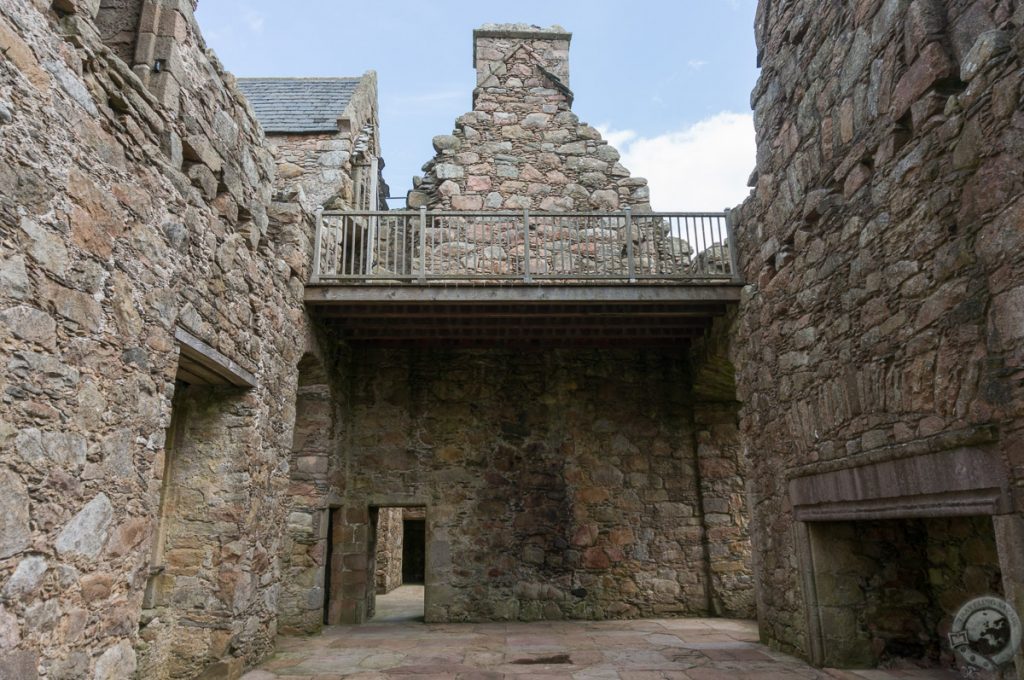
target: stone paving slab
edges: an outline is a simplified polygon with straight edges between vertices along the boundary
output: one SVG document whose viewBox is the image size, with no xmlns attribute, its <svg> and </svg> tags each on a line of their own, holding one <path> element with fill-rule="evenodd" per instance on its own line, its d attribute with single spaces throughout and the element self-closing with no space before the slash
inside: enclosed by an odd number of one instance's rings
<svg viewBox="0 0 1024 680">
<path fill-rule="evenodd" d="M 261 666 L 243 676 L 243 680 L 521 680 L 914 680 L 957 678 L 958 674 L 939 670 L 847 671 L 816 669 L 799 660 L 759 645 L 755 622 L 711 619 L 632 620 L 628 621 L 457 624 L 427 624 L 404 622 L 384 625 L 342 626 L 330 627 L 317 636 L 279 638 L 276 653 Z"/>
</svg>

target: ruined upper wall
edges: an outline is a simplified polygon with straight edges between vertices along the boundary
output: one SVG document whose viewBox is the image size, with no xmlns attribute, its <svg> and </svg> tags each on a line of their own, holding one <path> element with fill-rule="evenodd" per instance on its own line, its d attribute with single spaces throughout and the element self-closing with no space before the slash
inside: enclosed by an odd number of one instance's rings
<svg viewBox="0 0 1024 680">
<path fill-rule="evenodd" d="M 755 193 L 734 215 L 747 286 L 734 336 L 743 438 L 752 463 L 753 529 L 760 583 L 760 616 L 764 640 L 807 655 L 810 647 L 803 591 L 797 568 L 793 508 L 787 485 L 790 477 L 960 448 L 978 452 L 980 466 L 991 454 L 1016 490 L 1018 513 L 1024 492 L 1024 393 L 1017 369 L 1024 357 L 1024 233 L 1020 228 L 1024 214 L 1024 113 L 1021 102 L 1024 6 L 1007 0 L 862 0 L 852 3 L 762 0 L 757 13 L 757 37 L 763 74 L 753 93 L 758 149 Z"/>
<path fill-rule="evenodd" d="M 244 78 L 239 80 L 239 86 L 253 105 L 277 164 L 276 187 L 280 190 L 302 189 L 303 203 L 310 209 L 318 208 L 371 210 L 386 209 L 387 185 L 383 182 L 376 72 L 369 71 L 359 78 Z"/>
<path fill-rule="evenodd" d="M 425 177 L 414 179 L 414 190 L 408 195 L 408 206 L 463 210 L 505 210 L 529 208 L 547 211 L 611 211 L 630 205 L 638 212 L 650 212 L 649 193 L 645 179 L 635 178 L 619 162 L 620 156 L 594 128 L 584 123 L 571 111 L 572 93 L 569 89 L 568 47 L 571 35 L 559 27 L 544 29 L 523 24 L 488 25 L 474 32 L 474 63 L 477 69 L 477 85 L 473 95 L 473 110 L 457 119 L 454 133 L 433 138 L 436 156 L 424 166 Z"/>
<path fill-rule="evenodd" d="M 222 678 L 257 660 L 273 643 L 279 576 L 275 553 L 285 521 L 284 489 L 293 420 L 295 365 L 306 344 L 301 292 L 308 261 L 308 225 L 299 205 L 273 200 L 273 161 L 244 102 L 212 54 L 206 51 L 188 2 L 140 1 L 141 26 L 159 26 L 137 37 L 171 59 L 159 69 L 165 85 L 142 79 L 103 38 L 94 18 L 100 2 L 0 2 L 0 340 L 0 388 L 0 676 L 14 678 L 129 677 L 137 667 L 145 677 L 189 676 L 208 669 Z M 187 572 L 166 595 L 177 607 L 143 614 L 143 596 L 151 567 L 170 415 L 179 355 L 175 334 L 183 328 L 255 376 L 255 389 L 210 388 L 196 435 L 219 444 L 212 458 L 198 460 L 190 483 L 207 489 L 212 504 L 188 502 L 190 547 L 167 557 L 168 571 Z"/>
</svg>

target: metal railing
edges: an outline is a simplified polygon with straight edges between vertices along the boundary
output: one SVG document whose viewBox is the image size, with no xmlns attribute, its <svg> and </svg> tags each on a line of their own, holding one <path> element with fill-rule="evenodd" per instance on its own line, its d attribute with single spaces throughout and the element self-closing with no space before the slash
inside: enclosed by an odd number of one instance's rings
<svg viewBox="0 0 1024 680">
<path fill-rule="evenodd" d="M 311 284 L 370 282 L 519 282 L 523 283 L 607 281 L 634 282 L 657 280 L 694 283 L 738 281 L 737 257 L 727 213 L 634 213 L 630 211 L 601 213 L 562 213 L 429 211 L 425 208 L 418 211 L 324 212 L 318 213 Z"/>
</svg>

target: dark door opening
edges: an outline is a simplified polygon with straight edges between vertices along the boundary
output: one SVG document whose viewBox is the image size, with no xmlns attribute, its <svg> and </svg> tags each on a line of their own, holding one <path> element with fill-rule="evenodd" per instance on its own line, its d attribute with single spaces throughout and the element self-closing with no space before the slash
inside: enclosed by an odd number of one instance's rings
<svg viewBox="0 0 1024 680">
<path fill-rule="evenodd" d="M 403 523 L 402 580 L 404 584 L 425 584 L 425 519 L 404 519 Z"/>
<path fill-rule="evenodd" d="M 327 523 L 326 534 L 326 541 L 324 558 L 323 595 L 323 624 L 328 626 L 331 598 L 332 562 L 334 547 L 334 517 L 336 509 L 332 508 L 328 508 L 325 514 Z"/>
</svg>

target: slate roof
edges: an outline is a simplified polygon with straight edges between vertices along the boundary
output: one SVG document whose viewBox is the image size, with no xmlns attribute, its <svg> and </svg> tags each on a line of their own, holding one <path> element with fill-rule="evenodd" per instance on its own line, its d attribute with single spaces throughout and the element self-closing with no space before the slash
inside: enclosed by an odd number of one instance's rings
<svg viewBox="0 0 1024 680">
<path fill-rule="evenodd" d="M 347 106 L 361 79 L 357 77 L 336 78 L 237 78 L 239 88 L 248 100 L 265 133 L 313 133 L 338 131 L 337 121 Z"/>
</svg>

